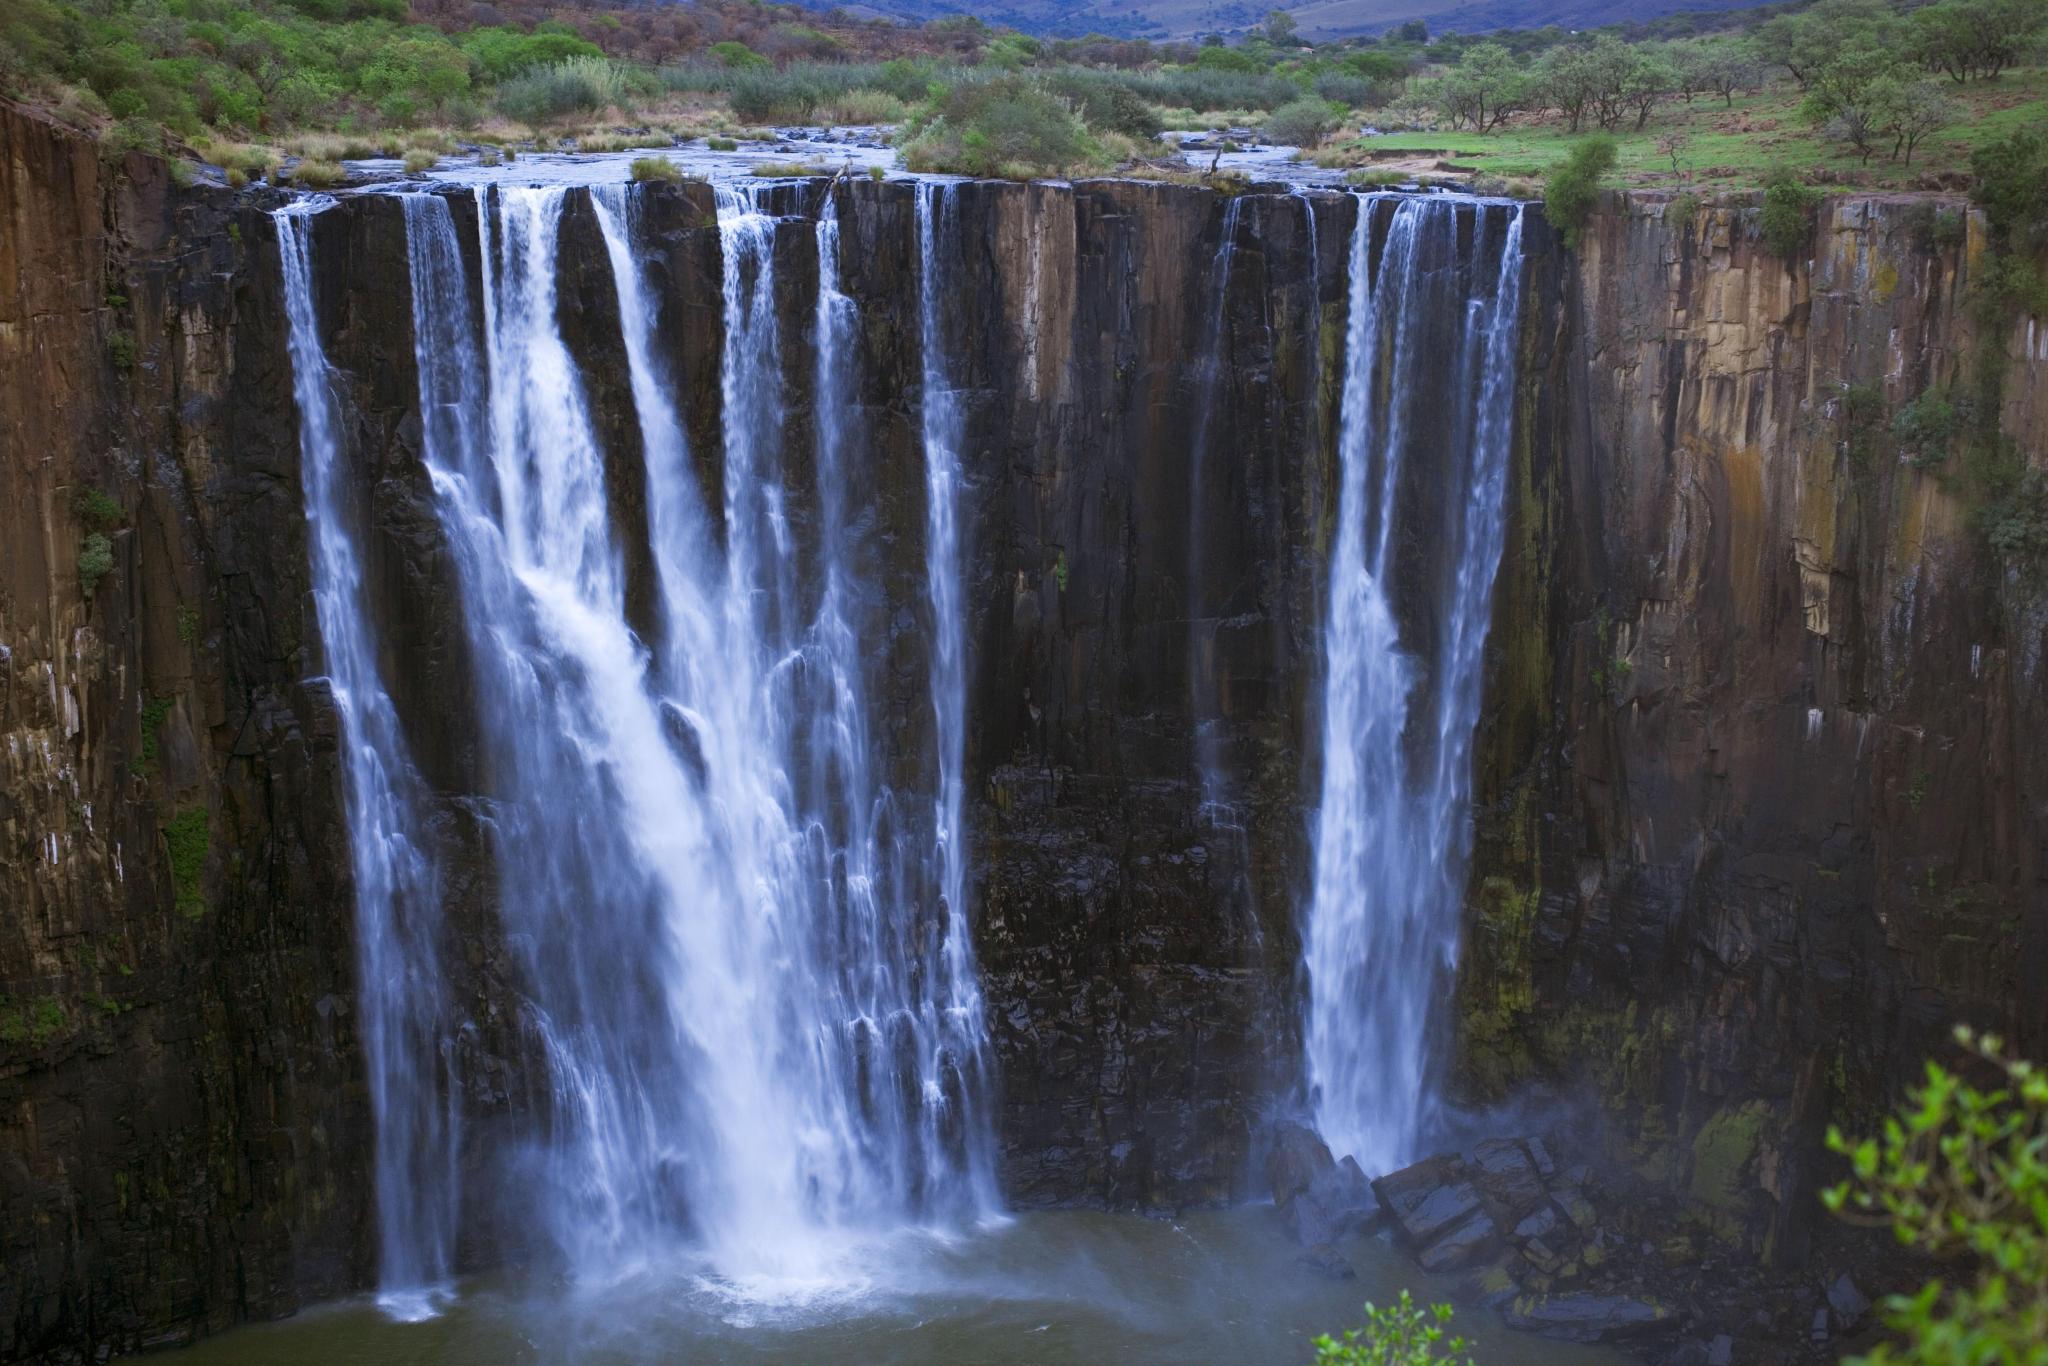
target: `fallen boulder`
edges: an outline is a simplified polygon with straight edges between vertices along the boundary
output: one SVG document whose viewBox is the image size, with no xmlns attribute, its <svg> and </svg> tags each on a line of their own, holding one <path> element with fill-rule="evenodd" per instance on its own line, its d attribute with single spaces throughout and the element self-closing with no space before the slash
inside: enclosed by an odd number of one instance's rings
<svg viewBox="0 0 2048 1366">
<path fill-rule="evenodd" d="M 1449 1229 L 1417 1255 L 1417 1262 L 1426 1271 L 1437 1273 L 1459 1270 L 1472 1264 L 1493 1250 L 1496 1243 L 1496 1228 L 1489 1216 L 1480 1211 Z"/>
<path fill-rule="evenodd" d="M 1319 1136 L 1302 1124 L 1284 1123 L 1276 1126 L 1265 1164 L 1268 1183 L 1275 1204 L 1284 1207 L 1296 1196 L 1308 1191 L 1318 1178 L 1333 1170 L 1336 1165 L 1327 1147 Z"/>
<path fill-rule="evenodd" d="M 1513 1223 L 1544 1202 L 1547 1196 L 1546 1188 L 1534 1162 L 1520 1142 L 1509 1139 L 1487 1139 L 1473 1149 L 1467 1171 L 1489 1204 L 1503 1221 Z"/>
<path fill-rule="evenodd" d="M 1427 1245 L 1480 1211 L 1481 1203 L 1477 1190 L 1468 1182 L 1458 1182 L 1432 1191 L 1405 1213 L 1396 1213 L 1397 1221 L 1406 1237 L 1417 1245 Z"/>
<path fill-rule="evenodd" d="M 1381 1205 L 1397 1219 L 1401 1219 L 1435 1191 L 1456 1179 L 1460 1173 L 1461 1165 L 1456 1158 L 1440 1154 L 1371 1181 L 1371 1188 Z"/>
</svg>

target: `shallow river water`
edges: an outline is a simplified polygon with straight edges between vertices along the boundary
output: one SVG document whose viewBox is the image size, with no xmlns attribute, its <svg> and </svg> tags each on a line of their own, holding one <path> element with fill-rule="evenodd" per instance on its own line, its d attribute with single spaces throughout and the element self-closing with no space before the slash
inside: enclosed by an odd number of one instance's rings
<svg viewBox="0 0 2048 1366">
<path fill-rule="evenodd" d="M 421 1322 L 393 1322 L 366 1299 L 318 1307 L 287 1321 L 235 1330 L 173 1358 L 183 1366 L 508 1366 L 512 1363 L 899 1363 L 905 1366 L 1058 1366 L 1103 1363 L 1243 1364 L 1311 1362 L 1313 1336 L 1358 1322 L 1364 1300 L 1386 1301 L 1407 1285 L 1419 1299 L 1447 1297 L 1450 1286 L 1425 1275 L 1380 1237 L 1356 1238 L 1345 1249 L 1360 1274 L 1356 1281 L 1332 1282 L 1293 1265 L 1294 1253 L 1270 1207 L 1193 1213 L 1173 1221 L 1082 1212 L 1033 1213 L 963 1238 L 904 1235 L 850 1255 L 843 1275 L 807 1283 L 737 1286 L 686 1268 L 636 1274 L 604 1287 L 535 1286 L 494 1278 L 471 1281 L 444 1314 Z M 1620 1366 L 1628 1359 L 1604 1349 L 1559 1343 L 1507 1331 L 1483 1307 L 1461 1309 L 1454 1327 L 1477 1340 L 1479 1361 L 1524 1366 Z"/>
</svg>

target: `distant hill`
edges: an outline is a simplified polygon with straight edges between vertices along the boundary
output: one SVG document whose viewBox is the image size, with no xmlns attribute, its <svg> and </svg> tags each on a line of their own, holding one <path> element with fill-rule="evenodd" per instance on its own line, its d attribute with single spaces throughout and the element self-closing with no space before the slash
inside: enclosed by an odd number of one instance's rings
<svg viewBox="0 0 2048 1366">
<path fill-rule="evenodd" d="M 1423 19 L 1433 32 L 1476 32 L 1508 27 L 1531 28 L 1554 24 L 1573 29 L 1652 19 L 1677 12 L 1752 8 L 1765 0 L 1304 0 L 1283 6 L 1296 16 L 1304 36 L 1320 40 L 1377 32 L 1413 19 Z M 1046 36 L 1075 36 L 1097 32 L 1119 37 L 1190 38 L 1212 31 L 1239 32 L 1258 25 L 1273 5 L 1242 0 L 860 0 L 859 11 L 919 22 L 948 15 L 971 14 L 988 23 Z M 817 9 L 831 8 L 830 0 L 803 0 Z"/>
</svg>

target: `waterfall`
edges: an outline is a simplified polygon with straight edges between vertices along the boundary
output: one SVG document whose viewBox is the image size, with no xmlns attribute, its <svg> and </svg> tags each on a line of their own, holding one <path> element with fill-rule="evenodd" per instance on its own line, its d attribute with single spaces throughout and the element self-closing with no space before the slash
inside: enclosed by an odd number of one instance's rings
<svg viewBox="0 0 2048 1366">
<path fill-rule="evenodd" d="M 1195 760 L 1202 787 L 1201 815 L 1213 828 L 1228 833 L 1241 853 L 1245 844 L 1244 825 L 1233 804 L 1222 743 L 1223 719 L 1216 685 L 1218 616 L 1225 607 L 1208 581 L 1210 566 L 1202 533 L 1208 517 L 1211 430 L 1227 364 L 1229 293 L 1244 196 L 1226 197 L 1217 248 L 1208 274 L 1212 298 L 1199 355 L 1190 452 L 1187 590 L 1190 704 L 1195 740 Z"/>
<path fill-rule="evenodd" d="M 315 608 L 332 696 L 340 721 L 343 791 L 354 880 L 359 976 L 359 1013 L 372 1108 L 380 1302 L 395 1316 L 414 1318 L 430 1313 L 450 1277 L 458 1197 L 454 1064 L 439 964 L 440 877 L 425 829 L 426 792 L 408 751 L 393 704 L 381 679 L 358 539 L 368 512 L 351 495 L 368 484 L 343 468 L 340 416 L 311 291 L 312 215 L 334 202 L 321 197 L 275 212 L 301 454 Z"/>
<path fill-rule="evenodd" d="M 966 918 L 965 779 L 966 675 L 965 607 L 961 591 L 963 553 L 959 523 L 962 488 L 960 453 L 965 418 L 948 374 L 941 241 L 956 238 L 956 185 L 920 182 L 916 190 L 921 348 L 921 418 L 927 480 L 927 588 L 932 619 L 929 685 L 938 755 L 933 835 L 937 870 L 937 902 L 928 911 L 939 923 L 927 968 L 944 1001 L 938 1020 L 947 1076 L 959 1096 L 941 1102 L 953 1112 L 944 1117 L 963 1134 L 967 1180 L 976 1204 L 993 1205 L 993 1174 L 979 1103 L 986 1090 L 987 1036 Z"/>
<path fill-rule="evenodd" d="M 1471 753 L 1494 580 L 1501 555 L 1521 289 L 1521 208 L 1445 197 L 1363 197 L 1351 247 L 1347 367 L 1341 403 L 1339 516 L 1330 570 L 1321 784 L 1305 954 L 1309 983 L 1307 1062 L 1316 1122 L 1334 1151 L 1353 1153 L 1369 1173 L 1390 1170 L 1413 1156 L 1431 1111 L 1428 1038 L 1432 1015 L 1455 960 L 1470 842 Z M 1373 271 L 1373 231 L 1384 207 L 1385 238 Z M 1460 250 L 1460 216 L 1473 221 L 1469 248 Z"/>
<path fill-rule="evenodd" d="M 809 468 L 789 450 L 785 321 L 776 311 L 779 222 L 760 208 L 768 187 L 746 185 L 719 195 L 725 309 L 721 501 L 701 489 L 655 328 L 662 302 L 646 270 L 639 189 L 601 186 L 589 198 L 610 265 L 645 478 L 645 516 L 624 519 L 585 382 L 556 316 L 564 188 L 478 187 L 473 248 L 442 195 L 404 194 L 423 464 L 461 596 L 472 695 L 449 699 L 481 719 L 474 814 L 488 844 L 517 1034 L 537 1062 L 545 1091 L 493 1130 L 489 1157 L 518 1196 L 517 1212 L 579 1277 L 621 1275 L 683 1251 L 727 1284 L 772 1285 L 846 1274 L 864 1238 L 909 1222 L 949 1222 L 993 1212 L 986 1036 L 965 919 L 965 651 L 958 519 L 960 408 L 944 374 L 938 297 L 940 196 L 920 197 L 932 762 L 917 791 L 897 790 L 882 749 L 874 642 L 889 629 L 874 512 L 859 491 L 857 307 L 840 286 L 839 220 L 829 195 L 815 227 L 815 446 Z M 305 217 L 279 214 L 321 631 L 348 746 L 345 772 L 361 925 L 364 1030 L 377 1124 L 382 1280 L 396 1309 L 446 1280 L 457 1214 L 448 992 L 437 966 L 439 883 L 425 844 L 427 791 L 406 755 L 397 712 L 377 679 L 372 617 L 345 508 L 335 401 L 314 321 Z M 628 616 L 627 547 L 643 536 L 651 552 L 657 620 L 637 626 Z"/>
</svg>

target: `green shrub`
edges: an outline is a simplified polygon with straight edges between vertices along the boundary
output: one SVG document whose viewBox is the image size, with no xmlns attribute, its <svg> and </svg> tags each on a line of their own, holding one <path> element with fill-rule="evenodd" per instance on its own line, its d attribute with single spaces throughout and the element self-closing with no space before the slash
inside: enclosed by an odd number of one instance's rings
<svg viewBox="0 0 2048 1366">
<path fill-rule="evenodd" d="M 1958 1028 L 1955 1038 L 1998 1081 L 1994 1089 L 1980 1090 L 1930 1060 L 1926 1082 L 1885 1126 L 1883 1137 L 1851 1141 L 1831 1127 L 1827 1144 L 1850 1161 L 1851 1179 L 1822 1193 L 1826 1207 L 1854 1222 L 1890 1227 L 1900 1243 L 1931 1258 L 1959 1262 L 1954 1275 L 1931 1280 L 1917 1293 L 1887 1299 L 1887 1323 L 1902 1340 L 1856 1360 L 1874 1366 L 1951 1366 L 1955 1363 L 2034 1363 L 2048 1339 L 2048 1072 L 2003 1054 L 2000 1040 Z"/>
<path fill-rule="evenodd" d="M 1946 393 L 1930 390 L 1903 406 L 1893 421 L 1893 435 L 1902 455 L 1916 468 L 1925 470 L 1939 467 L 1947 463 L 1958 434 L 1970 424 L 1967 409 L 1962 415 Z"/>
<path fill-rule="evenodd" d="M 100 582 L 113 568 L 111 541 L 105 533 L 94 531 L 81 538 L 77 558 L 77 573 L 83 597 L 89 601 L 93 596 Z"/>
<path fill-rule="evenodd" d="M 1170 69 L 1146 76 L 1127 78 L 1133 89 L 1153 102 L 1170 107 L 1185 108 L 1200 112 L 1246 109 L 1273 110 L 1300 97 L 1301 89 L 1285 78 L 1263 71 L 1235 71 L 1184 67 Z"/>
<path fill-rule="evenodd" d="M 1804 184 L 1792 170 L 1777 167 L 1766 175 L 1759 224 L 1760 234 L 1772 253 L 1789 260 L 1810 242 L 1814 226 L 1814 212 L 1822 197 L 1820 192 Z"/>
<path fill-rule="evenodd" d="M 83 526 L 96 531 L 107 531 L 119 526 L 123 519 L 122 509 L 117 501 L 104 491 L 94 486 L 87 485 L 79 488 L 74 492 L 72 503 L 74 514 Z"/>
<path fill-rule="evenodd" d="M 190 920 L 200 918 L 207 910 L 203 890 L 203 877 L 211 841 L 209 816 L 205 807 L 194 805 L 178 813 L 164 830 L 175 908 Z"/>
<path fill-rule="evenodd" d="M 2020 130 L 2006 138 L 1978 148 L 1971 157 L 1972 198 L 1984 213 L 1997 248 L 2027 252 L 2048 243 L 2048 130 Z"/>
<path fill-rule="evenodd" d="M 728 137 L 720 137 L 714 136 L 706 139 L 706 145 L 709 150 L 727 152 L 736 150 L 739 144 L 736 140 Z"/>
<path fill-rule="evenodd" d="M 2024 465 L 2015 445 L 2007 458 L 2008 467 L 2017 466 L 1981 510 L 1978 520 L 1989 547 L 2010 569 L 2036 579 L 2048 565 L 2048 471 Z"/>
<path fill-rule="evenodd" d="M 1567 247 L 1575 249 L 1597 203 L 1602 180 L 1614 166 L 1618 148 L 1613 138 L 1602 133 L 1583 138 L 1574 143 L 1564 159 L 1551 168 L 1545 179 L 1545 212 L 1551 223 L 1560 229 Z"/>
<path fill-rule="evenodd" d="M 1312 150 L 1340 125 L 1347 112 L 1341 107 L 1311 96 L 1306 96 L 1275 109 L 1264 122 L 1263 131 L 1270 142 Z"/>
<path fill-rule="evenodd" d="M 1048 74 L 1043 78 L 1044 88 L 1073 104 L 1089 129 L 1097 133 L 1112 132 L 1139 139 L 1156 138 L 1163 127 L 1157 108 L 1128 83 L 1114 73 L 1098 72 L 1080 68 L 1069 68 Z"/>
<path fill-rule="evenodd" d="M 499 110 L 511 118 L 530 124 L 541 124 L 575 114 L 586 114 L 629 103 L 630 93 L 625 72 L 605 58 L 577 57 L 543 67 L 531 68 L 499 86 L 496 103 Z"/>
<path fill-rule="evenodd" d="M 416 148 L 407 149 L 403 159 L 403 167 L 407 173 L 421 173 L 433 169 L 439 162 L 439 155 L 428 148 Z"/>
<path fill-rule="evenodd" d="M 1463 1338 L 1446 1336 L 1453 1311 L 1449 1304 L 1435 1304 L 1426 1311 L 1415 1305 L 1409 1292 L 1404 1288 L 1397 1303 L 1381 1310 L 1369 1303 L 1365 1306 L 1366 1322 L 1362 1329 L 1346 1330 L 1341 1341 L 1324 1334 L 1313 1342 L 1316 1349 L 1315 1366 L 1473 1366 Z"/>
<path fill-rule="evenodd" d="M 137 345 L 133 333 L 124 328 L 117 328 L 108 334 L 107 351 L 109 360 L 116 370 L 125 373 L 133 370 L 137 357 Z"/>
<path fill-rule="evenodd" d="M 734 69 L 752 69 L 765 68 L 771 65 L 768 59 L 755 52 L 745 44 L 737 41 L 724 41 L 713 44 L 708 50 L 709 55 L 722 66 Z"/>
<path fill-rule="evenodd" d="M 917 114 L 905 130 L 904 159 L 910 169 L 1023 179 L 1107 166 L 1107 157 L 1069 105 L 1027 77 L 1009 75 L 964 81 L 944 91 Z"/>
<path fill-rule="evenodd" d="M 576 57 L 603 58 L 603 49 L 573 33 L 554 31 L 523 32 L 515 28 L 501 26 L 470 30 L 459 38 L 459 45 L 482 74 L 493 81 L 501 81 L 533 67 L 552 65 Z"/>
<path fill-rule="evenodd" d="M 660 156 L 644 156 L 633 159 L 629 168 L 631 179 L 636 183 L 660 182 L 677 183 L 684 179 L 682 169 L 668 158 Z"/>
</svg>

